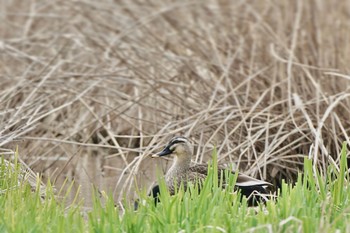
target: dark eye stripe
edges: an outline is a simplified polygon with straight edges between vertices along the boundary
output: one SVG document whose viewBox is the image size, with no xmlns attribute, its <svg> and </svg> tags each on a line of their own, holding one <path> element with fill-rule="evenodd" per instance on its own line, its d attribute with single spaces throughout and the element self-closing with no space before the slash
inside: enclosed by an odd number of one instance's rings
<svg viewBox="0 0 350 233">
<path fill-rule="evenodd" d="M 179 143 L 183 143 L 185 142 L 180 140 L 176 140 L 170 143 L 173 144 L 171 145 Z"/>
<path fill-rule="evenodd" d="M 173 140 L 170 144 L 169 142 L 168 148 L 172 151 L 174 151 L 176 143 L 177 144 L 184 143 L 184 141 L 176 140 L 174 142 Z"/>
<path fill-rule="evenodd" d="M 175 137 L 171 140 L 170 141 L 167 145 L 166 147 L 170 150 L 172 151 L 176 148 L 175 147 L 174 145 L 182 143 L 184 143 L 188 142 L 188 139 L 187 139 L 183 137 L 179 136 L 180 137 Z"/>
<path fill-rule="evenodd" d="M 173 139 L 172 141 L 170 141 L 169 145 L 173 145 L 179 143 L 183 143 L 187 142 L 187 140 L 183 138 L 177 138 Z"/>
</svg>

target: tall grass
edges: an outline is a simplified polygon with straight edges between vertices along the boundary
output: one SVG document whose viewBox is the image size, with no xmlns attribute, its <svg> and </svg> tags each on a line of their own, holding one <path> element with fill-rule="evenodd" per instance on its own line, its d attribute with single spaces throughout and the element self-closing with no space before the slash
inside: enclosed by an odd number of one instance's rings
<svg viewBox="0 0 350 233">
<path fill-rule="evenodd" d="M 17 159 L 13 163 L 14 167 L 6 166 L 5 160 L 1 158 L 0 175 L 0 231 L 5 232 L 83 232 L 85 222 L 80 213 L 79 207 L 73 207 L 76 203 L 68 208 L 64 200 L 67 196 L 67 193 L 62 199 L 58 198 L 49 182 L 46 186 L 46 191 L 43 196 L 39 177 L 37 180 L 37 188 L 33 190 L 32 185 L 27 178 L 22 178 L 26 175 Z M 16 158 L 18 158 L 18 154 L 15 154 Z"/>
<path fill-rule="evenodd" d="M 20 173 L 19 164 L 15 164 L 16 169 L 12 170 L 2 164 L 0 172 L 0 217 L 0 232 L 7 232 L 305 232 L 348 232 L 350 228 L 348 224 L 350 220 L 350 191 L 349 176 L 346 161 L 346 145 L 344 143 L 340 157 L 340 170 L 335 169 L 331 164 L 328 168 L 326 177 L 318 171 L 314 174 L 312 160 L 305 158 L 304 163 L 304 173 L 299 173 L 295 185 L 282 182 L 282 187 L 278 192 L 278 197 L 254 208 L 248 207 L 247 200 L 234 191 L 235 175 L 231 175 L 228 187 L 223 190 L 217 186 L 219 181 L 214 174 L 217 169 L 216 161 L 211 164 L 208 176 L 199 193 L 197 185 L 191 185 L 186 193 L 181 186 L 176 195 L 170 196 L 166 189 L 164 180 L 159 180 L 161 195 L 159 204 L 155 206 L 152 198 L 141 192 L 140 197 L 144 200 L 136 212 L 132 205 L 126 202 L 121 206 L 116 206 L 112 195 L 103 195 L 106 201 L 102 204 L 99 197 L 95 196 L 93 208 L 87 212 L 83 212 L 80 204 L 67 207 L 54 194 L 50 184 L 48 184 L 45 198 L 41 197 L 39 190 L 33 191 L 26 180 L 18 184 Z"/>
</svg>

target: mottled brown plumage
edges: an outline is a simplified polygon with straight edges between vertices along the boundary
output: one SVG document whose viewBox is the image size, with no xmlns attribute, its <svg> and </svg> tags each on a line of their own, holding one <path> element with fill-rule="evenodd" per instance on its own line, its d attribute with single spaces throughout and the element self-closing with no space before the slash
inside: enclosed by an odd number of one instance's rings
<svg viewBox="0 0 350 233">
<path fill-rule="evenodd" d="M 193 149 L 192 145 L 188 139 L 184 137 L 176 137 L 171 140 L 161 152 L 151 157 L 159 157 L 169 155 L 175 155 L 174 162 L 173 164 L 166 174 L 165 177 L 166 184 L 168 189 L 171 194 L 174 194 L 176 188 L 182 183 L 186 189 L 188 182 L 197 183 L 201 184 L 204 180 L 208 174 L 208 164 L 201 164 L 191 165 L 191 158 L 193 153 Z M 271 185 L 270 183 L 253 178 L 243 174 L 239 172 L 236 183 L 236 187 L 240 189 L 243 195 L 247 196 L 248 198 L 257 199 L 253 197 L 258 193 L 267 194 L 265 187 Z M 225 170 L 229 168 L 228 166 L 218 164 L 218 178 L 220 181 L 221 174 L 225 174 Z M 226 183 L 226 178 L 224 175 L 223 180 L 223 187 Z M 251 204 L 256 203 L 256 200 L 251 200 Z M 235 173 L 235 170 L 230 172 Z M 156 194 L 152 194 L 153 196 Z"/>
</svg>

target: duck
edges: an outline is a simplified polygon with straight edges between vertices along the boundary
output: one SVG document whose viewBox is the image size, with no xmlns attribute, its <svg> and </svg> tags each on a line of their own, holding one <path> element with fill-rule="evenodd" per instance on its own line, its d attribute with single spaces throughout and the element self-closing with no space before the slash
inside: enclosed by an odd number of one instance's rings
<svg viewBox="0 0 350 233">
<path fill-rule="evenodd" d="M 183 136 L 175 136 L 166 145 L 162 151 L 156 154 L 152 155 L 152 158 L 158 158 L 166 156 L 174 156 L 174 160 L 173 163 L 165 175 L 165 182 L 168 190 L 171 195 L 175 195 L 175 190 L 182 184 L 185 190 L 190 182 L 194 183 L 197 182 L 202 183 L 208 174 L 208 164 L 192 164 L 191 159 L 194 151 L 193 146 L 190 140 Z M 266 194 L 268 194 L 268 187 L 272 187 L 271 183 L 251 177 L 242 173 L 239 173 L 236 181 L 235 188 L 239 190 L 243 196 L 247 197 L 249 206 L 256 206 L 258 203 L 266 201 Z M 158 196 L 160 192 L 158 185 L 157 185 L 152 188 L 149 195 L 153 197 L 156 204 L 159 200 Z M 221 174 L 225 174 L 225 171 L 231 167 L 224 164 L 218 164 L 218 181 L 221 177 Z M 227 186 L 226 178 L 224 175 L 223 180 L 223 189 Z M 231 174 L 235 174 L 236 170 L 230 170 Z"/>
</svg>

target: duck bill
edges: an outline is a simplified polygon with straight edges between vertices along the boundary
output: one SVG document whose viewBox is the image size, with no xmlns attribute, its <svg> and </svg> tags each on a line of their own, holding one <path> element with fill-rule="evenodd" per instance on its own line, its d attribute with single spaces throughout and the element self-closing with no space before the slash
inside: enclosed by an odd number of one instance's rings
<svg viewBox="0 0 350 233">
<path fill-rule="evenodd" d="M 168 148 L 170 147 L 165 147 L 162 151 L 154 155 L 152 155 L 153 158 L 165 156 L 170 154 L 173 152 Z"/>
</svg>

